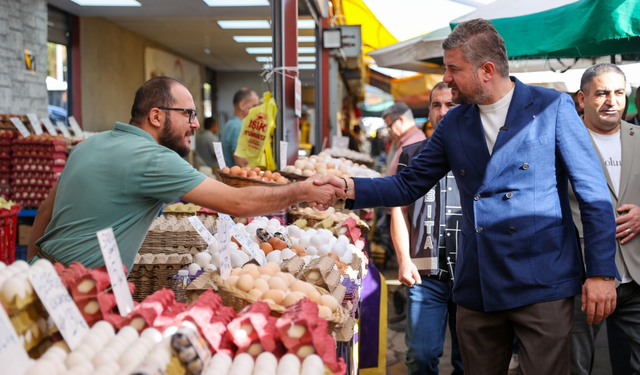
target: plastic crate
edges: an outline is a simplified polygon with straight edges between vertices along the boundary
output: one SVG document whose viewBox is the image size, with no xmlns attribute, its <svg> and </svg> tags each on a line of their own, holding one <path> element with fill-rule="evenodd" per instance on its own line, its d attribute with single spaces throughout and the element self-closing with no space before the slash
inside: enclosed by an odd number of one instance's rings
<svg viewBox="0 0 640 375">
<path fill-rule="evenodd" d="M 12 264 L 15 260 L 17 224 L 17 217 L 20 210 L 20 205 L 15 205 L 8 209 L 0 209 L 0 260 L 6 264 Z"/>
</svg>

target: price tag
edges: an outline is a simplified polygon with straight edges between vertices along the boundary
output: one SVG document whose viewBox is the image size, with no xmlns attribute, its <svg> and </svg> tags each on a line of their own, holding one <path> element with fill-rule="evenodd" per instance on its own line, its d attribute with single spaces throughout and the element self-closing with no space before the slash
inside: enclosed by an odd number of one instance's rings
<svg viewBox="0 0 640 375">
<path fill-rule="evenodd" d="M 223 280 L 226 280 L 230 276 L 232 268 L 230 262 L 230 255 L 229 246 L 230 240 L 229 223 L 227 220 L 219 219 L 217 222 L 217 232 L 218 238 L 221 242 L 220 251 L 220 273 Z"/>
<path fill-rule="evenodd" d="M 332 139 L 332 148 L 344 149 L 348 149 L 349 145 L 349 138 L 344 136 L 333 136 Z"/>
<path fill-rule="evenodd" d="M 71 137 L 70 133 L 67 127 L 61 121 L 57 121 L 56 124 L 59 131 L 66 137 Z"/>
<path fill-rule="evenodd" d="M 55 127 L 48 117 L 43 117 L 41 120 L 45 127 L 47 131 L 50 135 L 54 136 L 58 135 L 58 133 Z"/>
<path fill-rule="evenodd" d="M 240 244 L 243 248 L 248 250 L 252 258 L 257 260 L 260 265 L 265 265 L 267 261 L 262 253 L 250 245 L 254 244 L 254 243 L 246 232 L 237 228 L 235 224 L 229 215 L 223 214 L 219 214 L 219 218 L 229 223 L 229 228 L 230 233 Z"/>
<path fill-rule="evenodd" d="M 213 142 L 214 149 L 218 163 L 220 169 L 222 169 L 227 166 L 226 165 L 222 148 L 222 146 L 221 142 Z"/>
<path fill-rule="evenodd" d="M 282 141 L 280 141 L 280 169 L 282 172 L 287 165 L 287 156 L 288 142 Z"/>
<path fill-rule="evenodd" d="M 89 330 L 89 327 L 79 310 L 76 304 L 61 281 L 53 266 L 48 267 L 42 267 L 35 272 L 29 273 L 28 277 L 36 293 L 56 325 L 65 341 L 71 350 L 75 350 L 79 345 L 81 340 Z"/>
<path fill-rule="evenodd" d="M 40 135 L 43 134 L 43 131 L 39 120 L 38 119 L 36 114 L 32 113 L 28 113 L 27 116 L 32 127 L 36 135 Z"/>
<path fill-rule="evenodd" d="M 83 131 L 74 116 L 70 116 L 68 119 L 70 127 L 74 133 L 75 136 L 83 137 Z"/>
<path fill-rule="evenodd" d="M 27 137 L 31 134 L 24 124 L 19 118 L 15 117 L 11 117 L 10 120 L 14 125 L 23 137 Z"/>
<path fill-rule="evenodd" d="M 2 363 L 3 371 L 9 374 L 23 374 L 31 365 L 29 357 L 23 346 L 18 339 L 18 335 L 13 326 L 4 308 L 0 306 L 0 363 Z"/>
<path fill-rule="evenodd" d="M 133 309 L 134 305 L 130 289 L 127 283 L 127 279 L 125 275 L 119 250 L 112 228 L 108 228 L 97 232 L 97 235 L 99 243 L 110 279 L 112 290 L 116 299 L 117 304 L 120 315 L 124 317 L 130 313 Z"/>
<path fill-rule="evenodd" d="M 213 243 L 217 242 L 215 238 L 205 227 L 197 216 L 190 216 L 189 215 L 188 220 L 207 244 L 210 245 Z"/>
</svg>

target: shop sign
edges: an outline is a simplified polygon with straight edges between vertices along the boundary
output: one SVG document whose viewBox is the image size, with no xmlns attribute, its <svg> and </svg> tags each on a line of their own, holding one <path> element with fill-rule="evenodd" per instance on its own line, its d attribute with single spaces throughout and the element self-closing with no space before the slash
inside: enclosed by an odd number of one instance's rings
<svg viewBox="0 0 640 375">
<path fill-rule="evenodd" d="M 84 137 L 84 133 L 82 129 L 75 118 L 73 117 L 75 116 L 71 116 L 68 118 L 69 124 L 70 126 L 75 135 L 75 136 Z"/>
<path fill-rule="evenodd" d="M 189 215 L 188 220 L 194 228 L 207 244 L 207 245 L 211 245 L 213 243 L 217 242 L 213 235 L 208 231 L 197 216 L 190 216 Z"/>
<path fill-rule="evenodd" d="M 59 131 L 66 137 L 71 137 L 71 135 L 67 127 L 61 121 L 57 121 L 56 124 Z"/>
<path fill-rule="evenodd" d="M 127 281 L 122 262 L 120 253 L 112 228 L 108 228 L 97 232 L 99 243 L 110 279 L 113 293 L 115 297 L 120 315 L 124 317 L 130 313 L 134 307 L 132 296 Z"/>
<path fill-rule="evenodd" d="M 217 221 L 217 235 L 220 242 L 220 251 L 219 249 L 220 257 L 220 274 L 223 280 L 225 280 L 230 276 L 232 268 L 230 262 L 230 252 L 228 246 L 230 242 L 229 221 L 219 218 Z M 223 215 L 220 213 L 219 217 Z"/>
<path fill-rule="evenodd" d="M 79 310 L 76 304 L 70 295 L 53 266 L 42 267 L 35 272 L 29 273 L 28 278 L 31 283 L 34 290 L 60 332 L 66 343 L 71 350 L 75 350 L 79 345 L 82 339 L 89 330 L 89 327 Z"/>
<path fill-rule="evenodd" d="M 43 134 L 43 131 L 39 120 L 38 119 L 36 114 L 32 113 L 28 113 L 27 116 L 32 127 L 36 135 L 40 135 Z"/>
<path fill-rule="evenodd" d="M 287 160 L 288 142 L 282 141 L 280 141 L 280 170 L 283 171 L 287 165 Z"/>
<path fill-rule="evenodd" d="M 11 117 L 10 120 L 23 137 L 26 138 L 31 135 L 31 134 L 24 124 L 19 118 L 15 117 Z"/>
<path fill-rule="evenodd" d="M 218 163 L 220 169 L 222 169 L 226 167 L 226 163 L 225 161 L 223 152 L 221 142 L 213 142 L 214 149 Z"/>
<path fill-rule="evenodd" d="M 50 135 L 54 136 L 58 135 L 58 133 L 55 127 L 48 117 L 43 117 L 41 120 L 41 121 L 44 125 L 46 129 Z"/>
<path fill-rule="evenodd" d="M 16 332 L 4 308 L 0 307 L 0 363 L 2 363 L 3 369 L 7 374 L 22 374 L 31 366 L 30 359 L 23 345 L 20 341 Z"/>
</svg>

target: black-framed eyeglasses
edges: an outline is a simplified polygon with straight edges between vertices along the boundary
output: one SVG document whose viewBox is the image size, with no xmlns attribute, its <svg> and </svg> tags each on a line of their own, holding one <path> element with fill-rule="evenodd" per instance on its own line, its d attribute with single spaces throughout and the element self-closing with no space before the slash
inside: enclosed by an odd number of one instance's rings
<svg viewBox="0 0 640 375">
<path fill-rule="evenodd" d="M 189 114 L 188 122 L 191 123 L 193 123 L 197 115 L 197 114 L 196 110 L 191 109 L 179 108 L 158 107 L 157 107 L 159 109 L 165 110 L 169 110 L 180 111 L 185 112 Z"/>
</svg>

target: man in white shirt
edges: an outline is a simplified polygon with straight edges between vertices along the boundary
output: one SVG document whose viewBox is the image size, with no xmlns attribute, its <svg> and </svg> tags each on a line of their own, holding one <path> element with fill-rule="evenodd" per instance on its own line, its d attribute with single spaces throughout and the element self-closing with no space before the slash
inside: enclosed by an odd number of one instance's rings
<svg viewBox="0 0 640 375">
<path fill-rule="evenodd" d="M 640 128 L 621 120 L 626 100 L 625 94 L 626 80 L 624 73 L 615 65 L 606 63 L 592 66 L 583 73 L 578 100 L 584 111 L 583 119 L 604 170 L 616 218 L 616 236 L 617 240 L 616 263 L 622 281 L 617 283 L 617 298 L 615 311 L 608 318 L 625 332 L 632 348 L 631 365 L 636 373 L 640 373 L 640 288 L 640 240 L 636 236 L 640 230 L 640 177 L 636 172 L 640 162 Z M 571 375 L 590 374 L 593 364 L 594 342 L 602 323 L 587 325 L 584 308 L 585 303 L 578 294 L 575 300 L 575 315 L 571 335 Z M 575 222 L 582 240 L 583 233 L 580 219 L 579 206 L 575 196 L 571 194 L 571 204 Z"/>
</svg>

